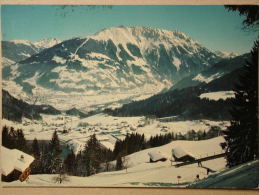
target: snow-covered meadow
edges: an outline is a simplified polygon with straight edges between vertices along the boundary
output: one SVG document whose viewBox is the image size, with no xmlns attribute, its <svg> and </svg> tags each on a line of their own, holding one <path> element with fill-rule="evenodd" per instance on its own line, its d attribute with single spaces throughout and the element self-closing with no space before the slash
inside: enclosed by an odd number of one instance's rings
<svg viewBox="0 0 259 195">
<path fill-rule="evenodd" d="M 128 162 L 128 167 L 127 171 L 125 170 L 106 172 L 102 172 L 88 177 L 67 176 L 66 180 L 61 184 L 55 183 L 53 179 L 58 175 L 39 174 L 41 175 L 31 175 L 29 180 L 26 182 L 15 181 L 10 183 L 4 183 L 4 186 L 78 186 L 94 186 L 125 187 L 148 187 L 152 186 L 167 187 L 184 187 L 195 182 L 197 174 L 199 173 L 200 179 L 207 178 L 207 167 L 213 171 L 209 174 L 214 174 L 224 169 L 226 163 L 224 157 L 202 162 L 203 167 L 198 167 L 197 163 L 177 168 L 173 166 L 174 162 L 171 165 L 171 153 L 173 148 L 180 147 L 184 148 L 187 151 L 197 156 L 205 156 L 213 153 L 222 152 L 219 144 L 224 140 L 221 136 L 207 140 L 199 141 L 174 141 L 163 146 L 148 149 L 137 152 L 127 156 Z M 150 163 L 148 153 L 155 152 L 162 152 L 168 159 L 164 162 Z M 182 177 L 178 180 L 178 176 Z"/>
<path fill-rule="evenodd" d="M 214 92 L 204 93 L 199 96 L 202 99 L 206 99 L 218 101 L 219 100 L 225 100 L 230 98 L 234 98 L 235 97 L 235 93 L 232 91 L 217 91 L 219 92 Z"/>
</svg>

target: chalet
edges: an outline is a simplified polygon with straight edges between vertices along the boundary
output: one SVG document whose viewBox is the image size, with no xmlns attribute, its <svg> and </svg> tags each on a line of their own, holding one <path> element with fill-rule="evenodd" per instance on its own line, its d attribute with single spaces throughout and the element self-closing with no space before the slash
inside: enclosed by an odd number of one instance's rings
<svg viewBox="0 0 259 195">
<path fill-rule="evenodd" d="M 154 151 L 150 152 L 148 154 L 150 158 L 150 162 L 151 162 L 166 161 L 167 159 L 164 155 L 159 152 Z"/>
<path fill-rule="evenodd" d="M 20 179 L 22 181 L 28 177 L 30 170 L 29 168 L 31 163 L 34 161 L 34 157 L 31 156 L 23 152 L 16 149 L 9 149 L 5 147 L 1 146 L 1 175 L 2 181 L 9 182 Z"/>
<path fill-rule="evenodd" d="M 195 156 L 189 152 L 184 150 L 184 149 L 180 147 L 175 147 L 177 148 L 173 148 L 172 151 L 172 157 L 176 160 L 174 161 L 186 162 L 193 161 L 195 160 Z"/>
</svg>

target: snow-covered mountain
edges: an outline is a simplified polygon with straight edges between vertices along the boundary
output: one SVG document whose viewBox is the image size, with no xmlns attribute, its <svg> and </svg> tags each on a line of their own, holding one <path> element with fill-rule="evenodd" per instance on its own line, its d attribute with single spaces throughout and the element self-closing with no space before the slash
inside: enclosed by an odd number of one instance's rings
<svg viewBox="0 0 259 195">
<path fill-rule="evenodd" d="M 232 58 L 236 57 L 240 55 L 239 53 L 229 52 L 219 51 L 215 51 L 215 52 L 217 55 L 222 57 L 223 58 Z"/>
<path fill-rule="evenodd" d="M 27 40 L 16 40 L 6 41 L 2 41 L 2 48 L 3 54 L 2 52 L 3 58 L 3 65 L 6 66 L 13 64 L 20 61 L 24 60 L 41 51 L 45 49 L 53 46 L 61 42 L 62 41 L 52 38 L 48 39 L 44 39 L 40 41 L 35 42 L 31 42 Z"/>
<path fill-rule="evenodd" d="M 3 64 L 4 66 L 13 64 L 14 63 L 18 62 L 27 58 L 34 54 L 38 53 L 41 50 L 32 43 L 26 40 L 13 40 L 11 41 L 2 41 L 2 48 Z"/>
<path fill-rule="evenodd" d="M 193 40 L 182 32 L 165 30 L 147 27 L 113 27 L 101 31 L 92 36 L 80 37 L 64 41 L 26 59 L 22 61 L 15 67 L 5 73 L 9 75 L 9 79 L 13 80 L 24 88 L 30 89 L 29 92 L 37 87 L 68 93 L 73 92 L 89 92 L 93 91 L 102 93 L 117 90 L 126 90 L 143 87 L 152 88 L 159 85 L 161 89 L 166 86 L 170 86 L 184 77 L 189 75 L 198 73 L 208 67 L 217 62 L 222 58 Z"/>
<path fill-rule="evenodd" d="M 53 46 L 60 43 L 62 41 L 55 38 L 48 38 L 46 39 L 45 39 L 38 41 L 32 43 L 39 48 L 41 48 L 41 50 L 52 47 Z"/>
<path fill-rule="evenodd" d="M 179 81 L 173 86 L 168 90 L 181 89 L 187 87 L 196 86 L 201 84 L 205 84 L 213 82 L 213 81 L 222 77 L 227 74 L 240 68 L 246 64 L 246 62 L 250 56 L 249 54 L 244 54 L 239 56 L 227 59 L 225 59 L 211 66 L 197 74 L 192 75 L 185 77 Z M 228 83 L 224 84 L 226 85 L 233 86 Z M 222 84 L 222 88 L 224 86 L 223 82 Z"/>
<path fill-rule="evenodd" d="M 236 57 L 232 59 L 226 59 L 213 65 L 207 69 L 197 74 L 186 77 L 181 80 L 169 89 L 148 98 L 144 100 L 136 101 L 126 104 L 119 108 L 119 107 L 112 110 L 106 109 L 107 113 L 117 116 L 130 116 L 153 115 L 160 117 L 175 116 L 174 120 L 184 120 L 188 119 L 193 120 L 199 119 L 228 120 L 232 118 L 229 111 L 231 107 L 230 99 L 235 97 L 233 90 L 239 81 L 240 75 L 242 75 L 244 71 L 243 66 L 245 66 L 247 61 L 250 61 L 251 54 L 244 54 L 244 55 Z"/>
</svg>

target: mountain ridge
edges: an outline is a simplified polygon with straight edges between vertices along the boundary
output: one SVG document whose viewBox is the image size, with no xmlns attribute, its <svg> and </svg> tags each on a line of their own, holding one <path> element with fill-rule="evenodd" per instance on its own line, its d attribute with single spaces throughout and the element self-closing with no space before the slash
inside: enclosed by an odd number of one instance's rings
<svg viewBox="0 0 259 195">
<path fill-rule="evenodd" d="M 223 60 L 202 71 L 198 74 L 194 74 L 187 77 L 185 77 L 179 81 L 174 85 L 170 88 L 167 90 L 181 89 L 187 87 L 195 86 L 199 85 L 203 83 L 209 83 L 235 70 L 240 68 L 245 65 L 246 61 L 250 56 L 250 54 L 248 53 L 239 56 Z"/>
<path fill-rule="evenodd" d="M 178 31 L 172 31 L 164 30 L 148 27 L 112 27 L 99 32 L 91 36 L 73 38 L 59 43 L 27 58 L 20 62 L 18 66 L 9 72 L 14 80 L 21 85 L 30 85 L 31 90 L 38 86 L 49 89 L 62 91 L 66 93 L 77 92 L 96 91 L 97 93 L 118 90 L 127 90 L 145 86 L 153 87 L 156 86 L 163 88 L 172 85 L 183 77 L 200 71 L 220 60 L 221 58 L 186 35 Z M 36 79 L 36 85 L 31 83 L 23 84 L 32 77 Z M 18 77 L 13 75 L 19 75 Z"/>
<path fill-rule="evenodd" d="M 2 52 L 3 60 L 3 65 L 6 66 L 17 63 L 30 57 L 33 55 L 38 53 L 45 49 L 53 46 L 61 42 L 60 40 L 53 38 L 47 38 L 49 39 L 44 39 L 36 42 L 32 42 L 27 40 L 16 40 L 2 41 L 2 48 L 3 54 Z"/>
</svg>

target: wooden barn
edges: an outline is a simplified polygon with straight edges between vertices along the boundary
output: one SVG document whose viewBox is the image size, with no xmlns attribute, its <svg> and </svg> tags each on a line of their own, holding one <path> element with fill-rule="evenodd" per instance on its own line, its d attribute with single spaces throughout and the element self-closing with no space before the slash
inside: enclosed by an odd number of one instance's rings
<svg viewBox="0 0 259 195">
<path fill-rule="evenodd" d="M 151 162 L 166 161 L 167 159 L 162 153 L 154 151 L 150 152 L 148 154 L 150 158 L 150 162 Z"/>
<path fill-rule="evenodd" d="M 190 153 L 187 151 L 186 151 L 180 147 L 175 147 L 177 148 L 173 148 L 172 151 L 172 157 L 173 157 L 175 161 L 186 162 L 190 162 L 195 160 L 195 156 Z"/>
<path fill-rule="evenodd" d="M 25 180 L 29 175 L 30 171 L 30 164 L 34 161 L 34 157 L 31 156 L 23 152 L 16 149 L 9 149 L 5 147 L 1 146 L 1 175 L 2 181 L 9 182 L 14 181 L 19 179 L 21 181 Z"/>
</svg>

